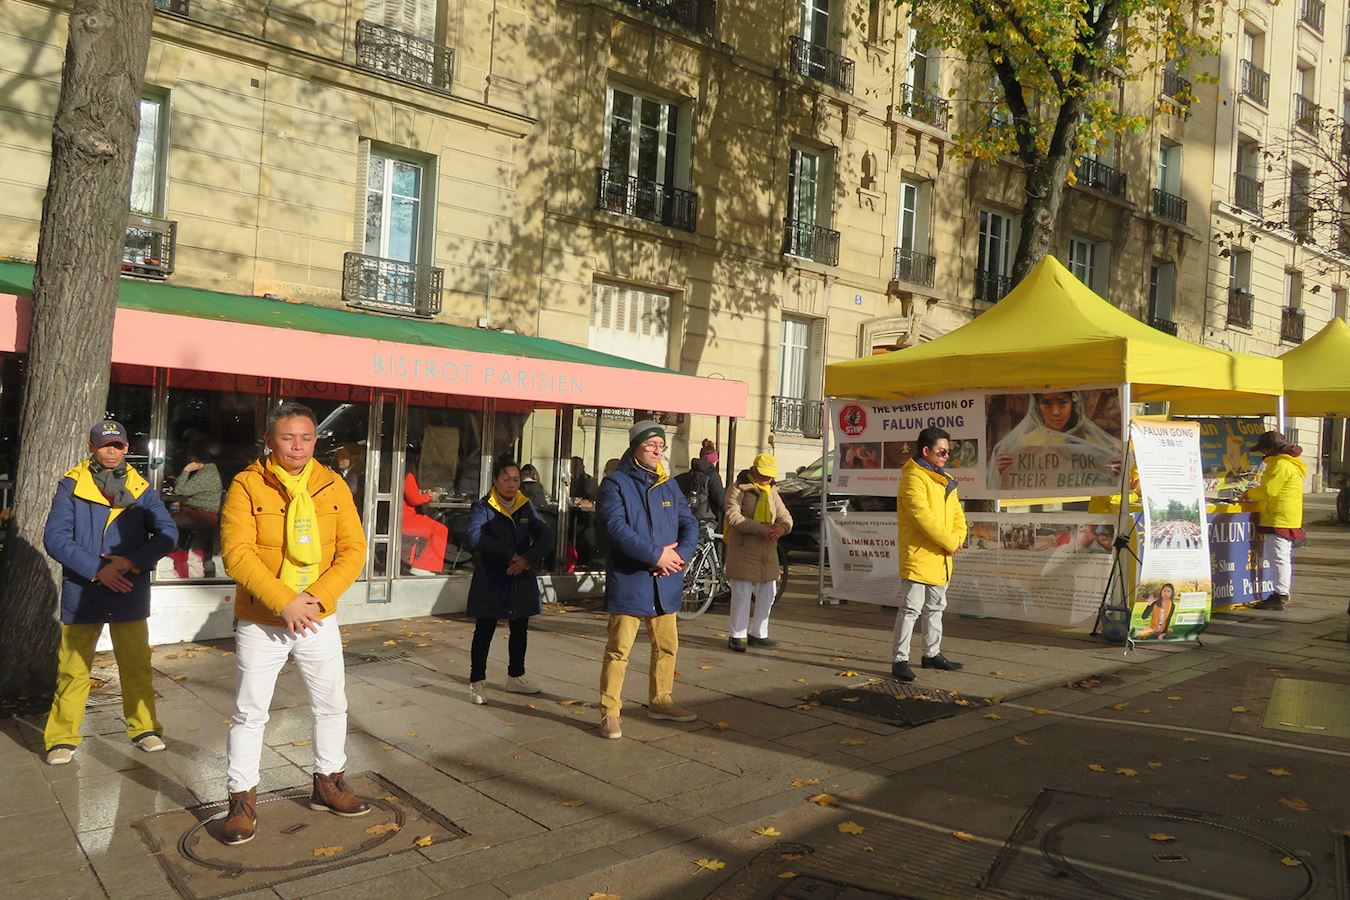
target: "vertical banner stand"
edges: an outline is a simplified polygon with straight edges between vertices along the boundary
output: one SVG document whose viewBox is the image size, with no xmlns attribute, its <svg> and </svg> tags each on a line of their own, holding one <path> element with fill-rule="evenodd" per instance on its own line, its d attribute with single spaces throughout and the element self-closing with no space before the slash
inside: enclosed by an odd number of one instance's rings
<svg viewBox="0 0 1350 900">
<path fill-rule="evenodd" d="M 1099 606 L 1091 636 L 1101 635 L 1108 643 L 1128 643 L 1132 608 L 1126 566 L 1128 562 L 1121 557 L 1127 553 L 1136 566 L 1143 564 L 1130 546 L 1130 537 L 1134 531 L 1134 521 L 1130 506 L 1130 474 L 1134 467 L 1134 447 L 1130 437 L 1131 384 L 1126 382 L 1121 385 L 1121 426 L 1124 451 L 1120 475 L 1121 481 L 1115 535 L 1112 552 L 1112 564 Z M 1115 587 L 1119 588 L 1119 602 L 1115 606 L 1109 603 Z"/>
</svg>

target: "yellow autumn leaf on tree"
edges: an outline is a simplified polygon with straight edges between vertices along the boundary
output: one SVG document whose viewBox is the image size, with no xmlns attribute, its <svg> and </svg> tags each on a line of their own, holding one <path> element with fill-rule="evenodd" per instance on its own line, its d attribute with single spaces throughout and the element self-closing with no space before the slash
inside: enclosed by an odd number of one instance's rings
<svg viewBox="0 0 1350 900">
<path fill-rule="evenodd" d="M 759 836 L 768 837 L 778 837 L 782 835 L 782 832 L 771 826 L 764 826 L 759 828 L 754 829 L 754 833 Z"/>
<path fill-rule="evenodd" d="M 952 833 L 953 837 L 964 842 L 972 842 L 976 839 L 972 834 L 962 831 L 956 831 Z"/>
<path fill-rule="evenodd" d="M 726 863 L 721 860 L 705 858 L 700 858 L 694 862 L 699 868 L 711 871 L 719 871 L 726 867 Z"/>
<path fill-rule="evenodd" d="M 330 846 L 317 848 L 313 850 L 313 857 L 318 858 L 327 858 L 335 856 L 343 852 L 344 848 L 341 846 Z"/>
<path fill-rule="evenodd" d="M 1151 832 L 1147 835 L 1150 840 L 1158 842 L 1170 842 L 1175 840 L 1175 836 L 1160 832 Z"/>
<path fill-rule="evenodd" d="M 413 843 L 415 846 L 424 847 L 432 845 L 433 841 L 433 837 L 431 835 L 427 835 L 415 839 Z"/>
<path fill-rule="evenodd" d="M 822 806 L 830 807 L 839 805 L 839 800 L 836 796 L 826 793 L 820 793 L 807 798 L 809 802 Z"/>
<path fill-rule="evenodd" d="M 391 821 L 372 826 L 364 830 L 368 834 L 377 835 L 400 831 L 401 827 L 397 822 Z"/>
<path fill-rule="evenodd" d="M 863 826 L 855 822 L 849 821 L 838 823 L 837 830 L 841 833 L 855 835 L 861 835 L 865 830 Z"/>
</svg>

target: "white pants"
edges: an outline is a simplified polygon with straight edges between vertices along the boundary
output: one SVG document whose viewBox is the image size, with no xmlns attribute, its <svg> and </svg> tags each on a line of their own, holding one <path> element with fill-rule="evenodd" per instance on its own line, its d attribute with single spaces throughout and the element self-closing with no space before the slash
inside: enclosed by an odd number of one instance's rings
<svg viewBox="0 0 1350 900">
<path fill-rule="evenodd" d="M 923 645 L 923 657 L 930 658 L 939 655 L 942 635 L 942 614 L 946 604 L 946 585 L 932 585 L 901 579 L 899 591 L 900 606 L 893 629 L 893 662 L 908 662 L 911 639 L 920 614 L 924 620 Z"/>
<path fill-rule="evenodd" d="M 1276 534 L 1267 534 L 1266 538 L 1273 542 L 1273 593 L 1289 596 L 1292 580 L 1292 554 L 1293 542 Z"/>
<path fill-rule="evenodd" d="M 240 620 L 236 627 L 236 703 L 227 738 L 227 775 L 229 792 L 241 792 L 257 786 L 266 725 L 276 680 L 288 657 L 292 655 L 309 695 L 314 720 L 312 736 L 315 772 L 326 775 L 345 770 L 346 703 L 344 665 L 338 623 L 331 615 L 306 636 L 292 635 L 286 629 Z"/>
<path fill-rule="evenodd" d="M 745 640 L 748 635 L 761 639 L 768 638 L 768 621 L 776 590 L 777 581 L 754 582 L 739 580 L 731 580 L 729 637 Z M 752 596 L 754 601 L 753 621 L 751 615 Z"/>
</svg>

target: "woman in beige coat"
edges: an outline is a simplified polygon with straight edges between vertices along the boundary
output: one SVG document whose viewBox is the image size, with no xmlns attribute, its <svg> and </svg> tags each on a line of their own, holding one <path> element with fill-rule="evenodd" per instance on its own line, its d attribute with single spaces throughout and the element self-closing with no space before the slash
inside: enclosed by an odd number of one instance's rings
<svg viewBox="0 0 1350 900">
<path fill-rule="evenodd" d="M 781 571 L 778 556 L 778 540 L 793 529 L 792 517 L 774 487 L 778 469 L 775 458 L 768 454 L 759 454 L 751 468 L 727 490 L 725 505 L 726 519 L 725 528 L 727 551 L 726 573 L 731 585 L 731 605 L 728 645 L 733 651 L 744 652 L 748 646 L 772 647 L 777 643 L 768 638 L 768 621 Z M 754 614 L 751 622 L 752 597 L 754 602 Z"/>
</svg>

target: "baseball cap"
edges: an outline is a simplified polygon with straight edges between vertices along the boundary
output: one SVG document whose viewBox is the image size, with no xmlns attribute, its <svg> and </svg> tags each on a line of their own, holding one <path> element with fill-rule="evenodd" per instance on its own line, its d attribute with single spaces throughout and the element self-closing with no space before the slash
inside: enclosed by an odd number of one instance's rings
<svg viewBox="0 0 1350 900">
<path fill-rule="evenodd" d="M 113 420 L 106 420 L 98 423 L 91 429 L 89 440 L 95 449 L 115 443 L 120 443 L 124 445 L 129 445 L 127 431 L 121 423 Z"/>
<path fill-rule="evenodd" d="M 779 471 L 777 461 L 773 455 L 765 453 L 761 453 L 755 457 L 751 467 L 761 475 L 768 478 L 777 478 Z"/>
<path fill-rule="evenodd" d="M 1261 452 L 1279 450 L 1287 445 L 1287 441 L 1284 435 L 1280 431 L 1274 430 L 1263 432 L 1249 448 L 1252 452 Z"/>
</svg>

